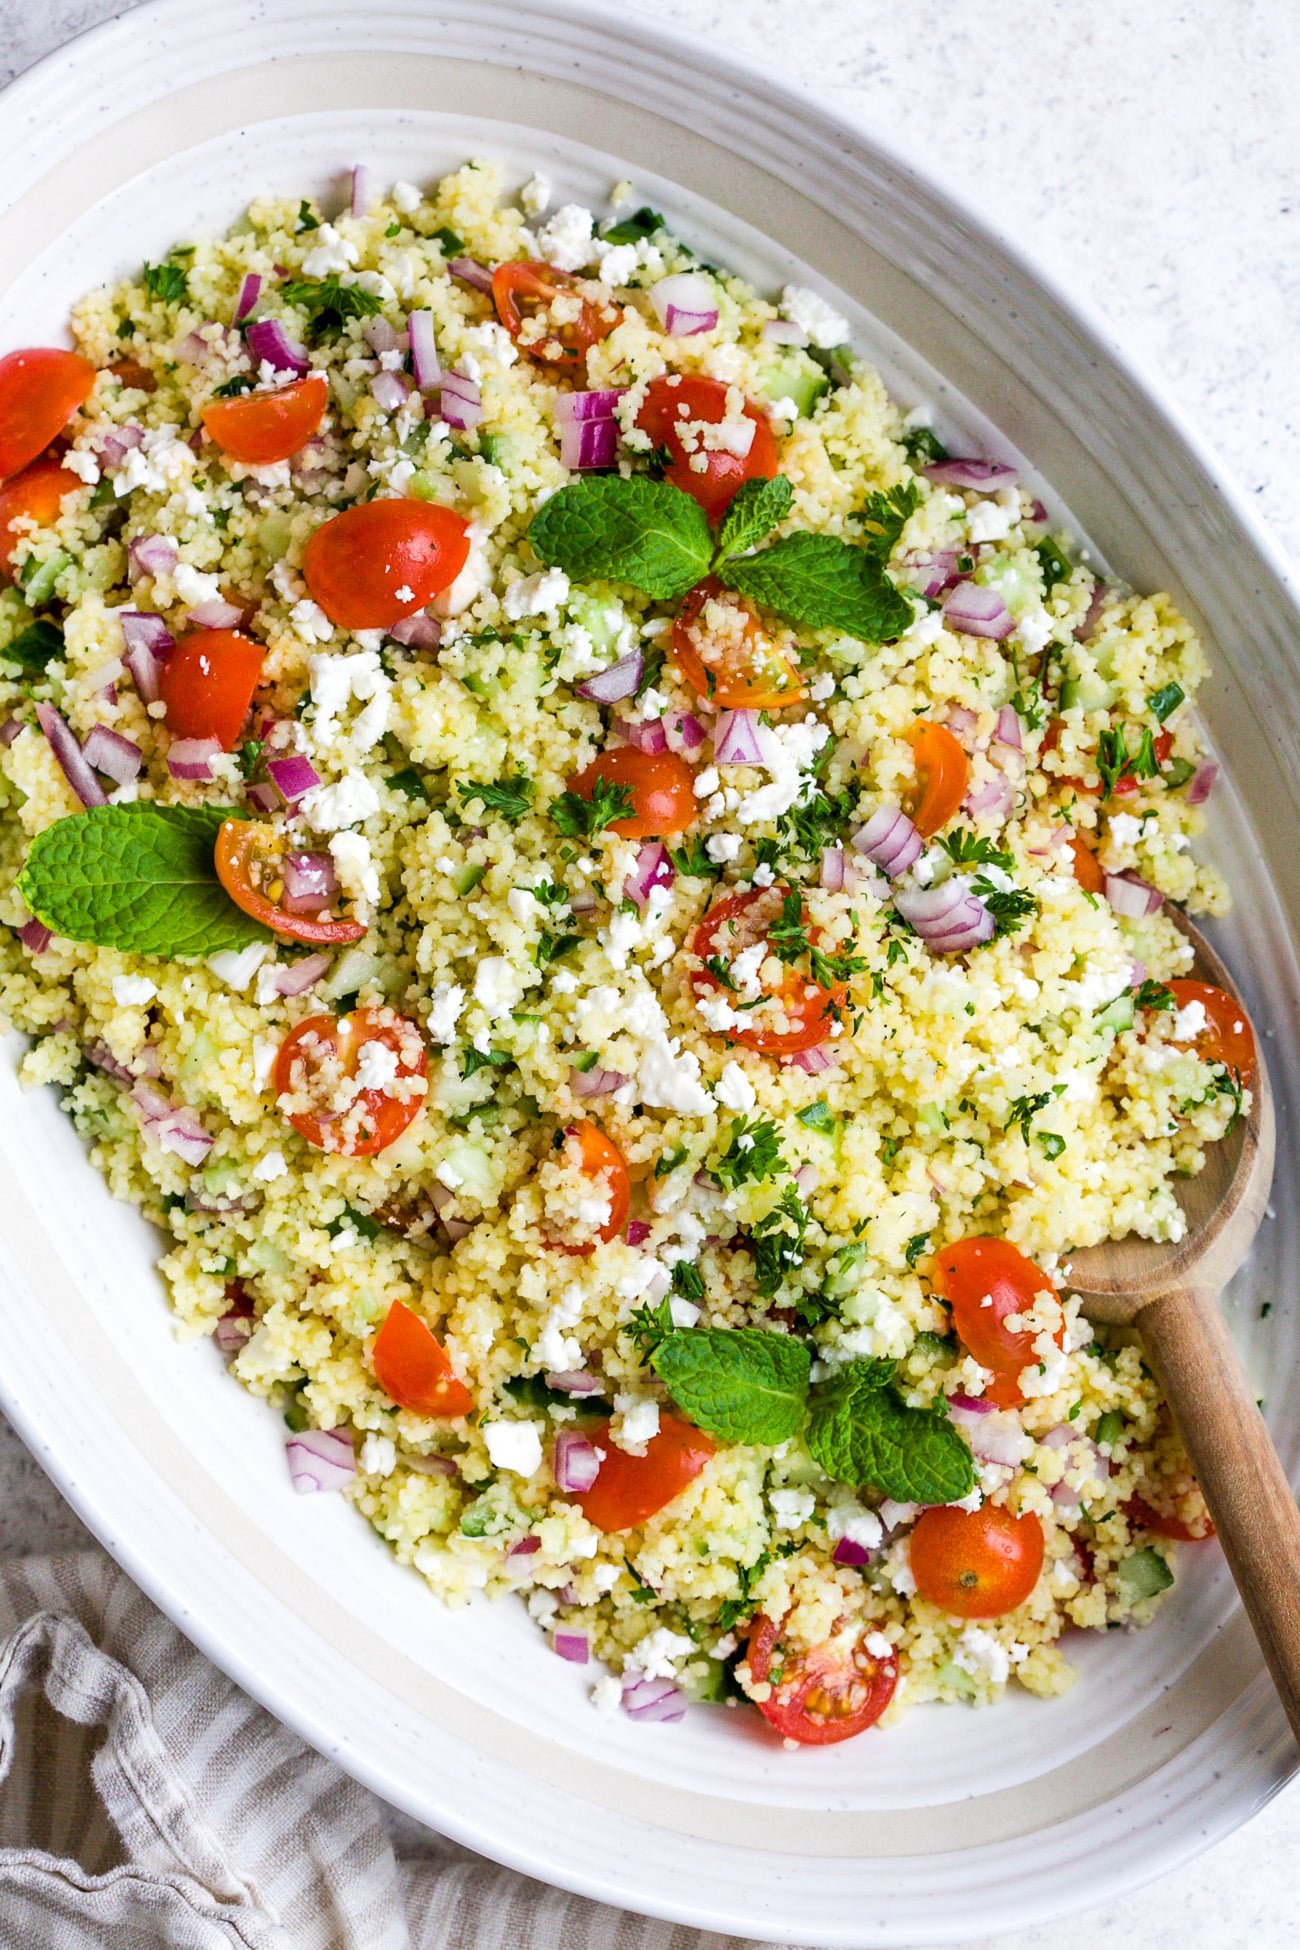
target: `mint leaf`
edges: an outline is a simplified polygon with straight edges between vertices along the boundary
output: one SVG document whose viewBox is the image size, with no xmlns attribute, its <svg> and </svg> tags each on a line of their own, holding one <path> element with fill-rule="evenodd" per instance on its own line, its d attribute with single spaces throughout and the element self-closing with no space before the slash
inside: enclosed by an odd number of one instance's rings
<svg viewBox="0 0 1300 1950">
<path fill-rule="evenodd" d="M 755 546 L 786 516 L 792 503 L 793 493 L 789 480 L 780 474 L 770 479 L 747 481 L 731 501 L 719 526 L 714 567 L 717 571 L 733 556 Z"/>
<path fill-rule="evenodd" d="M 604 240 L 615 245 L 634 243 L 651 236 L 666 227 L 664 216 L 649 206 L 641 206 L 628 217 L 607 227 L 602 233 Z"/>
<path fill-rule="evenodd" d="M 759 1329 L 677 1329 L 662 1340 L 649 1359 L 679 1407 L 700 1427 L 728 1442 L 774 1445 L 793 1437 L 802 1423 L 810 1366 L 808 1347 L 789 1336 Z"/>
<path fill-rule="evenodd" d="M 18 881 L 19 892 L 31 911 L 59 936 L 144 955 L 201 956 L 270 939 L 268 931 L 235 906 L 217 880 L 212 857 L 217 833 L 225 819 L 242 816 L 230 809 L 130 804 L 98 807 L 61 819 L 34 838 Z"/>
<path fill-rule="evenodd" d="M 656 600 L 674 600 L 708 573 L 714 549 L 706 515 L 692 497 L 666 481 L 609 475 L 566 486 L 549 499 L 534 518 L 528 535 L 543 564 L 560 567 L 576 582 L 604 579 L 629 583 Z"/>
<path fill-rule="evenodd" d="M 806 1442 L 814 1461 L 830 1476 L 853 1487 L 872 1488 L 897 1501 L 935 1504 L 955 1502 L 968 1495 L 975 1482 L 972 1451 L 954 1425 L 941 1413 L 907 1407 L 892 1384 L 893 1364 L 885 1360 L 850 1362 L 818 1386 L 812 1396 Z"/>
<path fill-rule="evenodd" d="M 881 563 L 865 550 L 832 537 L 800 531 L 786 536 L 756 554 L 730 561 L 727 570 L 728 584 L 788 622 L 812 628 L 837 629 L 873 645 L 893 641 L 911 624 L 913 607 L 888 578 Z"/>
<path fill-rule="evenodd" d="M 31 672 L 42 672 L 52 659 L 64 656 L 65 650 L 63 631 L 46 619 L 40 617 L 31 623 L 0 652 L 0 660 L 18 664 L 22 668 Z"/>
</svg>

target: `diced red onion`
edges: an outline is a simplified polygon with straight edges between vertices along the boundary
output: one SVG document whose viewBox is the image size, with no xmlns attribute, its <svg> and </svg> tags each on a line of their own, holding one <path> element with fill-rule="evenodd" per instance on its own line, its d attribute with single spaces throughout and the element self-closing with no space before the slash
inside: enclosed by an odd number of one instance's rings
<svg viewBox="0 0 1300 1950">
<path fill-rule="evenodd" d="M 372 378 L 370 391 L 376 403 L 384 413 L 392 414 L 398 412 L 406 405 L 409 395 L 409 384 L 405 375 L 394 371 L 381 370 Z"/>
<path fill-rule="evenodd" d="M 418 309 L 409 313 L 407 323 L 413 371 L 416 385 L 422 393 L 436 389 L 441 377 L 441 368 L 435 342 L 432 310 Z"/>
<path fill-rule="evenodd" d="M 1015 792 L 1012 783 L 1003 772 L 995 769 L 987 780 L 966 794 L 964 809 L 972 818 L 990 818 L 1002 823 L 1010 813 L 1014 804 Z"/>
<path fill-rule="evenodd" d="M 386 633 L 397 642 L 407 647 L 422 649 L 433 649 L 439 646 L 441 638 L 441 626 L 438 620 L 423 611 L 417 611 L 413 615 L 402 618 L 388 628 Z"/>
<path fill-rule="evenodd" d="M 162 1149 L 173 1153 L 190 1165 L 201 1165 L 215 1142 L 189 1107 L 172 1105 L 146 1083 L 137 1080 L 130 1094 L 140 1114 L 142 1125 Z"/>
<path fill-rule="evenodd" d="M 552 1467 L 557 1487 L 564 1493 L 585 1493 L 595 1483 L 601 1464 L 600 1454 L 588 1438 L 577 1430 L 562 1430 L 556 1437 L 553 1453 Z"/>
<path fill-rule="evenodd" d="M 561 425 L 610 419 L 614 417 L 618 403 L 624 395 L 625 389 L 605 388 L 592 390 L 564 392 L 559 395 L 556 402 L 556 418 Z"/>
<path fill-rule="evenodd" d="M 700 720 L 690 712 L 670 711 L 665 715 L 664 722 L 670 745 L 687 753 L 696 752 L 706 742 L 707 732 Z"/>
<path fill-rule="evenodd" d="M 545 1385 L 557 1392 L 583 1397 L 601 1394 L 604 1385 L 600 1378 L 586 1371 L 547 1371 L 544 1376 Z"/>
<path fill-rule="evenodd" d="M 822 853 L 820 875 L 820 884 L 827 892 L 842 892 L 845 884 L 845 854 L 842 846 L 825 847 Z"/>
<path fill-rule="evenodd" d="M 552 1638 L 553 1649 L 559 1657 L 569 1662 L 585 1666 L 589 1660 L 589 1640 L 584 1632 L 566 1631 L 557 1629 Z"/>
<path fill-rule="evenodd" d="M 247 793 L 248 800 L 257 810 L 267 816 L 271 816 L 279 809 L 281 802 L 279 795 L 268 781 L 261 781 L 249 787 Z"/>
<path fill-rule="evenodd" d="M 668 736 L 663 720 L 615 720 L 612 728 L 631 745 L 653 756 L 668 750 Z"/>
<path fill-rule="evenodd" d="M 638 1673 L 630 1673 L 624 1677 L 621 1705 L 629 1717 L 646 1722 L 676 1722 L 685 1717 L 686 1700 L 672 1680 L 661 1678 L 649 1679 Z"/>
<path fill-rule="evenodd" d="M 801 1165 L 793 1175 L 793 1181 L 802 1198 L 806 1200 L 816 1189 L 820 1179 L 820 1175 L 817 1166 L 808 1160 Z"/>
<path fill-rule="evenodd" d="M 943 461 L 931 463 L 924 470 L 928 478 L 946 485 L 986 492 L 1010 485 L 1017 480 L 1017 470 L 1008 464 L 979 458 L 951 457 Z"/>
<path fill-rule="evenodd" d="M 240 288 L 234 312 L 233 322 L 237 325 L 244 323 L 255 308 L 260 297 L 263 281 L 260 274 L 250 273 L 245 275 Z"/>
<path fill-rule="evenodd" d="M 18 930 L 18 937 L 33 956 L 43 954 L 48 948 L 53 937 L 52 931 L 35 917 L 30 917 Z"/>
<path fill-rule="evenodd" d="M 237 629 L 245 620 L 248 614 L 248 607 L 232 603 L 222 598 L 213 598 L 197 605 L 187 612 L 187 620 L 197 628 L 221 630 Z"/>
<path fill-rule="evenodd" d="M 179 559 L 178 545 L 171 537 L 154 534 L 134 536 L 128 544 L 129 564 L 134 575 L 153 577 L 170 571 Z"/>
<path fill-rule="evenodd" d="M 118 467 L 128 452 L 141 446 L 144 438 L 143 429 L 134 422 L 111 428 L 100 440 L 100 452 L 108 467 Z"/>
<path fill-rule="evenodd" d="M 320 952 L 274 968 L 270 978 L 277 994 L 284 996 L 296 996 L 308 992 L 328 971 L 331 965 L 331 957 L 326 953 Z"/>
<path fill-rule="evenodd" d="M 119 1061 L 113 1054 L 105 1042 L 99 1040 L 87 1047 L 84 1053 L 88 1064 L 122 1084 L 132 1084 L 136 1080 L 133 1071 Z"/>
<path fill-rule="evenodd" d="M 12 745 L 23 729 L 23 724 L 21 719 L 15 716 L 10 716 L 0 723 L 0 748 L 7 748 Z"/>
<path fill-rule="evenodd" d="M 998 709 L 995 738 L 1003 744 L 1017 752 L 1023 750 L 1023 737 L 1020 717 L 1014 706 L 1007 704 Z"/>
<path fill-rule="evenodd" d="M 287 853 L 280 864 L 283 886 L 282 905 L 290 914 L 313 914 L 328 905 L 338 891 L 337 876 L 332 858 L 326 853 Z"/>
<path fill-rule="evenodd" d="M 714 329 L 718 324 L 719 311 L 715 289 L 710 279 L 702 272 L 684 272 L 663 278 L 650 287 L 649 294 L 652 306 L 665 332 L 672 336 L 687 336 Z"/>
<path fill-rule="evenodd" d="M 143 762 L 143 755 L 138 745 L 121 734 L 105 726 L 96 725 L 88 734 L 83 747 L 83 754 L 88 764 L 120 785 L 126 784 L 138 776 Z"/>
<path fill-rule="evenodd" d="M 971 1398 L 949 1397 L 951 1420 L 964 1431 L 976 1457 L 982 1461 L 1017 1467 L 1033 1448 L 1033 1440 L 1025 1431 L 1014 1413 L 994 1409 L 992 1405 Z M 977 1404 L 971 1407 L 959 1405 L 968 1398 Z"/>
<path fill-rule="evenodd" d="M 851 843 L 858 852 L 865 854 L 888 879 L 894 879 L 911 868 L 924 850 L 924 843 L 913 821 L 898 808 L 882 805 L 872 815 L 851 837 Z"/>
<path fill-rule="evenodd" d="M 577 694 L 586 699 L 604 704 L 612 704 L 634 695 L 641 682 L 644 671 L 644 657 L 642 651 L 638 648 L 608 667 L 576 685 Z"/>
<path fill-rule="evenodd" d="M 1186 796 L 1187 803 L 1193 805 L 1203 804 L 1210 796 L 1218 777 L 1221 768 L 1218 762 L 1212 759 L 1206 759 L 1197 769 L 1188 785 Z"/>
<path fill-rule="evenodd" d="M 351 178 L 350 214 L 354 218 L 364 218 L 369 212 L 371 201 L 371 175 L 369 167 L 364 164 L 357 164 L 352 169 Z"/>
<path fill-rule="evenodd" d="M 300 1494 L 339 1491 L 346 1487 L 356 1474 L 353 1438 L 349 1431 L 308 1429 L 290 1434 L 286 1441 L 286 1455 L 295 1491 Z"/>
<path fill-rule="evenodd" d="M 611 419 L 585 420 L 563 425 L 560 431 L 560 456 L 562 464 L 572 472 L 609 470 L 616 464 L 620 431 L 616 420 Z"/>
<path fill-rule="evenodd" d="M 202 367 L 212 355 L 212 346 L 208 340 L 204 339 L 196 328 L 185 335 L 175 344 L 173 349 L 176 357 L 184 363 L 196 367 Z"/>
<path fill-rule="evenodd" d="M 1073 633 L 1077 642 L 1085 643 L 1090 640 L 1100 616 L 1109 592 L 1106 584 L 1098 580 L 1094 585 L 1085 614 Z"/>
<path fill-rule="evenodd" d="M 809 339 L 806 330 L 792 321 L 783 319 L 766 320 L 761 329 L 761 336 L 771 342 L 805 347 Z"/>
<path fill-rule="evenodd" d="M 436 1182 L 430 1189 L 429 1196 L 443 1228 L 449 1240 L 455 1243 L 472 1231 L 474 1222 L 451 1214 L 448 1208 L 455 1202 L 454 1193 Z"/>
<path fill-rule="evenodd" d="M 71 788 L 84 807 L 99 806 L 107 803 L 107 796 L 94 771 L 86 759 L 75 736 L 59 712 L 49 703 L 42 701 L 36 704 L 37 719 L 53 754 Z"/>
<path fill-rule="evenodd" d="M 846 1537 L 841 1537 L 836 1544 L 831 1556 L 834 1562 L 843 1566 L 858 1568 L 865 1566 L 871 1561 L 872 1553 L 867 1547 Z"/>
<path fill-rule="evenodd" d="M 174 640 L 163 618 L 158 613 L 124 610 L 117 613 L 126 646 L 124 659 L 143 702 L 151 703 L 159 701 L 161 666 L 174 648 Z"/>
<path fill-rule="evenodd" d="M 571 1089 L 576 1096 L 587 1098 L 611 1094 L 628 1082 L 628 1077 L 623 1073 L 597 1065 L 585 1072 L 571 1066 L 569 1081 Z"/>
<path fill-rule="evenodd" d="M 228 1314 L 217 1321 L 211 1338 L 221 1353 L 229 1357 L 234 1355 L 247 1343 L 254 1329 L 254 1321 L 246 1315 Z"/>
<path fill-rule="evenodd" d="M 459 1476 L 459 1468 L 454 1459 L 437 1453 L 424 1454 L 409 1454 L 404 1459 L 407 1467 L 419 1473 L 449 1477 Z"/>
<path fill-rule="evenodd" d="M 362 326 L 362 335 L 373 351 L 379 354 L 396 350 L 405 350 L 409 344 L 409 337 L 404 340 L 390 320 L 380 314 L 367 319 Z"/>
<path fill-rule="evenodd" d="M 634 1247 L 639 1247 L 649 1238 L 652 1228 L 647 1222 L 633 1219 L 628 1222 L 625 1235 L 628 1245 Z"/>
<path fill-rule="evenodd" d="M 319 773 L 305 756 L 295 755 L 267 760 L 266 769 L 269 778 L 287 804 L 293 804 L 321 784 Z"/>
<path fill-rule="evenodd" d="M 915 888 L 895 893 L 895 906 L 920 937 L 938 953 L 960 952 L 990 940 L 995 930 L 993 917 L 982 901 L 955 878 L 936 888 Z"/>
<path fill-rule="evenodd" d="M 965 741 L 970 739 L 975 732 L 978 724 L 978 714 L 964 706 L 951 705 L 946 712 L 946 725 L 959 740 Z"/>
<path fill-rule="evenodd" d="M 1001 596 L 996 590 L 971 582 L 961 582 L 948 594 L 944 604 L 944 616 L 955 631 L 1002 641 L 1014 628 L 1014 619 Z"/>
<path fill-rule="evenodd" d="M 507 1560 L 525 1558 L 537 1554 L 541 1548 L 541 1538 L 535 1535 L 527 1535 L 513 1543 L 507 1552 Z"/>
<path fill-rule="evenodd" d="M 569 903 L 571 910 L 575 916 L 590 914 L 595 911 L 598 905 L 597 897 L 590 889 L 578 888 L 571 893 Z"/>
<path fill-rule="evenodd" d="M 220 742 L 214 738 L 190 738 L 174 740 L 167 753 L 167 765 L 170 775 L 177 780 L 206 781 L 212 778 L 212 761 L 223 751 Z"/>
<path fill-rule="evenodd" d="M 912 555 L 902 564 L 902 572 L 909 584 L 928 598 L 936 598 L 959 580 L 958 551 L 953 548 Z"/>
<path fill-rule="evenodd" d="M 249 323 L 246 332 L 246 341 L 249 349 L 259 362 L 268 363 L 275 371 L 288 371 L 301 378 L 309 372 L 310 364 L 306 351 L 290 339 L 282 321 L 276 318 L 262 318 Z"/>
<path fill-rule="evenodd" d="M 1148 965 L 1141 959 L 1135 958 L 1131 961 L 1129 983 L 1130 987 L 1135 989 L 1140 988 L 1147 979 L 1149 974 Z"/>
<path fill-rule="evenodd" d="M 958 1409 L 969 1414 L 982 1415 L 994 1412 L 994 1404 L 984 1398 L 957 1391 L 947 1397 L 950 1409 Z"/>
<path fill-rule="evenodd" d="M 759 713 L 750 709 L 734 709 L 720 712 L 714 731 L 714 759 L 718 765 L 762 765 L 764 761 L 758 737 Z"/>
<path fill-rule="evenodd" d="M 1134 872 L 1105 873 L 1105 893 L 1112 910 L 1121 917 L 1131 919 L 1142 919 L 1158 911 L 1163 903 L 1163 895 L 1147 881 Z"/>
<path fill-rule="evenodd" d="M 822 1043 L 794 1053 L 788 1059 L 791 1065 L 810 1075 L 822 1074 L 838 1065 L 840 1058 L 838 1050 L 829 1043 Z"/>
<path fill-rule="evenodd" d="M 454 369 L 443 375 L 439 404 L 439 412 L 448 425 L 458 430 L 471 430 L 478 426 L 483 416 L 481 393 L 478 383 L 462 371 Z"/>
<path fill-rule="evenodd" d="M 624 880 L 623 895 L 634 902 L 638 909 L 644 909 L 653 888 L 671 886 L 675 878 L 675 872 L 667 849 L 661 840 L 646 841 L 640 848 L 634 867 Z"/>
<path fill-rule="evenodd" d="M 114 657 L 87 674 L 84 681 L 86 687 L 92 694 L 105 696 L 110 703 L 116 703 L 115 684 L 125 673 L 125 666 L 120 658 Z"/>
<path fill-rule="evenodd" d="M 492 291 L 492 271 L 472 258 L 461 256 L 448 261 L 447 269 L 453 277 L 477 290 L 490 295 Z"/>
</svg>

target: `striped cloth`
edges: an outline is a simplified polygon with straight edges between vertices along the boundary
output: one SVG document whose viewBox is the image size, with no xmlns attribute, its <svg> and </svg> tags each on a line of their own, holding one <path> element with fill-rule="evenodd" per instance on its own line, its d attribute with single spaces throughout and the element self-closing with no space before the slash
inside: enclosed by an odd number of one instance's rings
<svg viewBox="0 0 1300 1950">
<path fill-rule="evenodd" d="M 746 1950 L 740 1940 L 624 1914 L 526 1880 L 423 1830 L 419 1858 L 398 1859 L 378 1800 L 259 1708 L 206 1660 L 102 1553 L 13 1560 L 0 1568 L 0 1950 L 357 1950 Z"/>
</svg>

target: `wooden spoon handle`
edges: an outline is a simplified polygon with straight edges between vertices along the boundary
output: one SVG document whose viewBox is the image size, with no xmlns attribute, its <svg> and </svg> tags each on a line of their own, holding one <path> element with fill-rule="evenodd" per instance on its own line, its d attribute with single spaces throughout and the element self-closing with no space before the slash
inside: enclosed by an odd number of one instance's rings
<svg viewBox="0 0 1300 1950">
<path fill-rule="evenodd" d="M 1300 1740 L 1300 1512 L 1237 1354 L 1216 1297 L 1182 1288 L 1144 1306 L 1136 1319 L 1211 1513 L 1226 1556 L 1292 1728 Z"/>
</svg>

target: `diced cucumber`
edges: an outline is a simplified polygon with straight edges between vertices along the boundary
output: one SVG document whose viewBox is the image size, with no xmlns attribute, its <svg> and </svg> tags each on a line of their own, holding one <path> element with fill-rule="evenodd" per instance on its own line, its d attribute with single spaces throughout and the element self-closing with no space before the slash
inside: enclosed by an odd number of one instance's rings
<svg viewBox="0 0 1300 1950">
<path fill-rule="evenodd" d="M 272 1241 L 264 1235 L 252 1241 L 245 1255 L 246 1261 L 251 1270 L 281 1276 L 287 1274 L 292 1270 L 292 1263 L 288 1256 Z"/>
<path fill-rule="evenodd" d="M 449 1167 L 457 1175 L 466 1194 L 486 1206 L 494 1205 L 500 1197 L 501 1184 L 496 1168 L 485 1150 L 470 1139 L 462 1137 L 454 1140 L 445 1147 L 440 1162 Z"/>
<path fill-rule="evenodd" d="M 181 1063 L 178 1073 L 178 1079 L 186 1093 L 202 1092 L 204 1076 L 211 1068 L 219 1047 L 210 1033 L 205 1029 L 200 1029 L 195 1036 L 190 1048 Z"/>
<path fill-rule="evenodd" d="M 916 1107 L 916 1122 L 919 1128 L 937 1134 L 943 1133 L 947 1127 L 947 1121 L 940 1105 L 933 1103 L 922 1103 Z"/>
<path fill-rule="evenodd" d="M 808 354 L 797 348 L 791 348 L 784 356 L 768 365 L 759 383 L 759 391 L 773 402 L 788 398 L 794 403 L 800 417 L 808 417 L 821 397 L 829 390 L 830 382 L 825 372 L 821 370 Z"/>
<path fill-rule="evenodd" d="M 966 1701 L 973 1702 L 978 1698 L 978 1687 L 974 1676 L 950 1660 L 936 1671 L 936 1680 Z"/>
<path fill-rule="evenodd" d="M 610 599 L 597 599 L 587 592 L 573 591 L 570 596 L 568 606 L 570 616 L 588 632 L 596 649 L 604 653 L 613 653 L 626 617 L 621 605 Z"/>
<path fill-rule="evenodd" d="M 507 472 L 517 453 L 516 444 L 509 434 L 488 431 L 480 434 L 479 454 L 487 462 Z"/>
<path fill-rule="evenodd" d="M 1026 609 L 1039 607 L 1040 600 L 1036 558 L 1031 558 L 1032 568 L 1009 554 L 998 552 L 982 563 L 973 580 L 980 585 L 996 589 L 1013 613 L 1020 616 Z"/>
<path fill-rule="evenodd" d="M 1182 758 L 1171 758 L 1162 769 L 1162 775 L 1165 785 L 1170 789 L 1177 789 L 1188 783 L 1197 768 L 1189 761 Z"/>
<path fill-rule="evenodd" d="M 1123 1416 L 1116 1410 L 1107 1410 L 1099 1419 L 1095 1428 L 1093 1438 L 1096 1443 L 1114 1448 L 1122 1438 L 1125 1425 Z"/>
<path fill-rule="evenodd" d="M 1089 714 L 1109 710 L 1115 702 L 1115 688 L 1096 672 L 1090 672 L 1085 675 L 1063 682 L 1060 692 L 1060 702 L 1062 710 L 1080 708 Z"/>
<path fill-rule="evenodd" d="M 379 982 L 383 966 L 377 957 L 362 948 L 349 948 L 339 957 L 320 991 L 325 999 L 333 1001 L 345 995 L 353 994 L 372 982 Z"/>
<path fill-rule="evenodd" d="M 1131 992 L 1124 992 L 1095 1015 L 1095 1026 L 1099 1031 L 1108 1029 L 1117 1034 L 1133 1028 L 1135 1017 L 1134 997 Z"/>
<path fill-rule="evenodd" d="M 292 537 L 292 523 L 289 516 L 281 512 L 276 512 L 266 516 L 258 523 L 256 533 L 259 544 L 268 556 L 276 560 L 280 559 L 287 553 Z"/>
<path fill-rule="evenodd" d="M 486 873 L 486 865 L 468 862 L 451 876 L 451 883 L 457 895 L 464 897 L 480 884 Z"/>
<path fill-rule="evenodd" d="M 209 1159 L 201 1169 L 200 1175 L 206 1192 L 215 1198 L 227 1198 L 234 1192 L 242 1175 L 241 1166 L 230 1157 L 218 1156 Z"/>
<path fill-rule="evenodd" d="M 1152 1547 L 1148 1546 L 1123 1560 L 1118 1567 L 1117 1574 L 1123 1595 L 1134 1604 L 1150 1598 L 1167 1589 L 1174 1583 L 1174 1576 L 1163 1556 Z"/>
<path fill-rule="evenodd" d="M 59 552 L 42 563 L 36 564 L 29 560 L 20 574 L 25 598 L 33 608 L 49 601 L 53 595 L 55 584 L 63 571 L 72 565 L 74 557 L 66 552 Z"/>
</svg>

